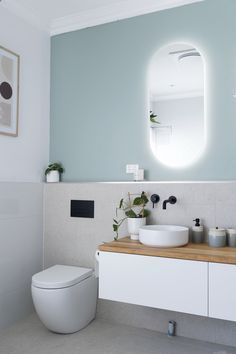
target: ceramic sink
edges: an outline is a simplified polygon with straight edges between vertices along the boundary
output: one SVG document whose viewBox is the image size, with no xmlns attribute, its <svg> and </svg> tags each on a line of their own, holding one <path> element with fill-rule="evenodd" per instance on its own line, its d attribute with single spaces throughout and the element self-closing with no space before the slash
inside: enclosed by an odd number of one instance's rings
<svg viewBox="0 0 236 354">
<path fill-rule="evenodd" d="M 174 247 L 178 247 L 183 246 L 187 244 L 189 240 L 189 229 L 183 226 L 169 225 L 148 225 L 142 226 L 139 230 L 139 241 L 143 244 L 149 246 L 168 248 Z"/>
</svg>

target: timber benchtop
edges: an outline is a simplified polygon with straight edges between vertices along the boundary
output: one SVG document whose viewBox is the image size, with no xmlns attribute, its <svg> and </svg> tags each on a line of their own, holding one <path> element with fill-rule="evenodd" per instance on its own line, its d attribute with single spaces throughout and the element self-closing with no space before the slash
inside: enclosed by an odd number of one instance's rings
<svg viewBox="0 0 236 354">
<path fill-rule="evenodd" d="M 194 244 L 190 243 L 186 246 L 175 248 L 161 248 L 146 246 L 142 244 L 138 241 L 132 241 L 129 237 L 125 237 L 111 242 L 105 243 L 99 246 L 99 251 L 139 255 L 160 257 L 199 261 L 220 263 L 229 264 L 236 264 L 236 248 L 225 247 L 221 248 L 213 248 L 208 246 L 208 244 Z"/>
</svg>

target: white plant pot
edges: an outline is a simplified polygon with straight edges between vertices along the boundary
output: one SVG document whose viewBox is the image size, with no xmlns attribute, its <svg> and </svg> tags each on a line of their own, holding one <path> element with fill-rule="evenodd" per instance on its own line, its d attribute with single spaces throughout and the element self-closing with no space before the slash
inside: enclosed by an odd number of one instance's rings
<svg viewBox="0 0 236 354">
<path fill-rule="evenodd" d="M 142 218 L 128 218 L 128 231 L 130 235 L 131 240 L 139 240 L 139 228 L 142 226 L 146 225 L 146 217 Z"/>
<path fill-rule="evenodd" d="M 58 171 L 56 170 L 52 170 L 54 171 L 50 171 L 46 176 L 46 181 L 50 183 L 52 183 L 59 182 L 60 180 L 60 175 Z"/>
</svg>

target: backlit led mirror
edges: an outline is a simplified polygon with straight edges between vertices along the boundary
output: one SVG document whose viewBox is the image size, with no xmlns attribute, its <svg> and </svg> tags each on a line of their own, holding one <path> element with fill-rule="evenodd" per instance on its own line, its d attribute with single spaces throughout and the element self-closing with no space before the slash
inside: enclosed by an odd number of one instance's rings
<svg viewBox="0 0 236 354">
<path fill-rule="evenodd" d="M 163 47 L 155 53 L 151 61 L 148 74 L 149 84 L 150 140 L 152 150 L 157 159 L 164 164 L 173 167 L 183 167 L 193 163 L 200 157 L 204 150 L 206 139 L 205 123 L 204 104 L 204 62 L 201 54 L 193 45 L 177 43 Z"/>
</svg>

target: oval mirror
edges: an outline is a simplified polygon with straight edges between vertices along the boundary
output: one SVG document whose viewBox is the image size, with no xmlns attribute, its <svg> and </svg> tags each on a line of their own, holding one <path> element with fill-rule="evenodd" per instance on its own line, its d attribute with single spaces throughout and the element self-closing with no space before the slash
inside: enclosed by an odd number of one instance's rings
<svg viewBox="0 0 236 354">
<path fill-rule="evenodd" d="M 150 141 L 152 151 L 159 161 L 166 165 L 174 167 L 182 167 L 190 164 L 197 160 L 204 150 L 206 137 L 205 126 L 204 103 L 204 65 L 202 55 L 194 46 L 186 44 L 177 43 L 163 47 L 155 53 L 151 61 L 149 69 L 149 92 L 150 124 Z"/>
</svg>

